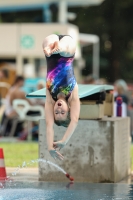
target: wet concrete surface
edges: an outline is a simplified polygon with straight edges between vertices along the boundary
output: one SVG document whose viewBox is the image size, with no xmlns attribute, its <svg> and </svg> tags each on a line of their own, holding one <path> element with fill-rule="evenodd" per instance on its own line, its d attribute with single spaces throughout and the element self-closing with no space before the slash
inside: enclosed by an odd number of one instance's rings
<svg viewBox="0 0 133 200">
<path fill-rule="evenodd" d="M 15 168 L 6 168 L 7 176 L 10 176 L 10 178 L 16 181 L 38 181 L 38 173 L 39 175 L 38 171 L 38 168 L 26 168 L 20 169 L 20 172 L 14 176 L 12 174 L 15 170 Z"/>
<path fill-rule="evenodd" d="M 12 176 L 12 174 L 15 170 L 15 168 L 8 168 L 10 167 L 6 168 L 7 176 L 10 176 L 13 180 L 18 181 L 38 181 L 39 177 L 39 172 L 38 170 L 40 169 L 36 168 L 24 168 L 20 170 L 20 174 L 19 172 L 16 176 Z M 132 174 L 119 182 L 120 183 L 122 183 L 133 184 L 133 171 Z M 67 179 L 64 176 L 64 181 L 65 183 Z"/>
</svg>

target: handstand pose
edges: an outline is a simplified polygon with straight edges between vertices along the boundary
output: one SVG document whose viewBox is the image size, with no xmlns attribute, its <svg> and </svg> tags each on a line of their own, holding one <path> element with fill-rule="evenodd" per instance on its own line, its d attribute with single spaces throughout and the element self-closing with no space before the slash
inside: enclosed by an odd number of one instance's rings
<svg viewBox="0 0 133 200">
<path fill-rule="evenodd" d="M 47 63 L 47 68 L 46 91 L 45 113 L 46 121 L 46 130 L 48 150 L 53 158 L 63 160 L 63 156 L 55 149 L 59 148 L 60 149 L 66 145 L 73 133 L 77 125 L 79 116 L 80 108 L 80 103 L 78 95 L 78 86 L 74 74 L 72 64 L 74 59 L 75 51 L 75 44 L 71 36 L 65 35 L 58 35 L 52 34 L 45 38 L 42 45 L 43 46 L 43 50 L 45 54 Z M 67 127 L 66 131 L 62 139 L 58 142 L 54 142 L 54 133 L 53 126 L 55 122 L 58 126 L 62 126 Z"/>
</svg>

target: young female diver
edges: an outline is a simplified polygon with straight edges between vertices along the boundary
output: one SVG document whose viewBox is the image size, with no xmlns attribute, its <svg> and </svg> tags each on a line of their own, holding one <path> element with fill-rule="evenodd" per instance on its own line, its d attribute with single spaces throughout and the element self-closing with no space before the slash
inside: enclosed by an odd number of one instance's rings
<svg viewBox="0 0 133 200">
<path fill-rule="evenodd" d="M 46 91 L 45 113 L 46 121 L 46 130 L 48 150 L 53 158 L 63 160 L 63 156 L 56 150 L 57 148 L 61 149 L 66 145 L 73 133 L 77 125 L 79 116 L 80 108 L 80 103 L 78 95 L 78 86 L 74 74 L 72 65 L 74 58 L 76 47 L 75 49 L 75 44 L 71 36 L 67 35 L 58 35 L 52 34 L 45 38 L 42 45 L 44 53 L 46 57 L 47 65 Z M 58 142 L 54 142 L 54 135 L 53 124 L 55 123 L 59 126 L 67 127 L 66 131 L 62 139 Z"/>
</svg>

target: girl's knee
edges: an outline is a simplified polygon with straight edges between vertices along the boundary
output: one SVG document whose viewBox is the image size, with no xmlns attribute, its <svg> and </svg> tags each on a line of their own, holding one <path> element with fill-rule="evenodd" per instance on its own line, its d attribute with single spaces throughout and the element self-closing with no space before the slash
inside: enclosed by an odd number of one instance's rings
<svg viewBox="0 0 133 200">
<path fill-rule="evenodd" d="M 68 36 L 64 36 L 60 41 L 60 43 L 64 43 L 70 45 L 74 45 L 75 43 L 74 39 L 72 37 Z"/>
<path fill-rule="evenodd" d="M 48 38 L 45 38 L 51 41 L 58 41 L 59 40 L 57 35 L 56 34 L 52 34 L 46 37 Z"/>
</svg>

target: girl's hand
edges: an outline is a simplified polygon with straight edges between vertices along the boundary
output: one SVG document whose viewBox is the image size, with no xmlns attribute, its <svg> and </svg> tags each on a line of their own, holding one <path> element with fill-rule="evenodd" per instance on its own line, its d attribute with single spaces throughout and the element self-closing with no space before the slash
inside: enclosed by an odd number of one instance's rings
<svg viewBox="0 0 133 200">
<path fill-rule="evenodd" d="M 54 142 L 53 143 L 53 147 L 56 148 L 54 149 L 59 148 L 59 150 L 65 146 L 65 144 L 61 139 L 60 141 Z"/>
<path fill-rule="evenodd" d="M 60 153 L 53 148 L 54 149 L 50 149 L 49 152 L 51 156 L 55 159 L 63 160 L 64 158 Z"/>
</svg>

